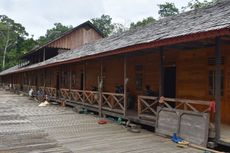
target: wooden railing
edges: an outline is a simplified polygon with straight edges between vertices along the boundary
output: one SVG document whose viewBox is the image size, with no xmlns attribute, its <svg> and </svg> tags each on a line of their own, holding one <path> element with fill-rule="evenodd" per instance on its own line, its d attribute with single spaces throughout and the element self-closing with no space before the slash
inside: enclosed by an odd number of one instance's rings
<svg viewBox="0 0 230 153">
<path fill-rule="evenodd" d="M 138 117 L 152 120 L 155 120 L 157 115 L 158 98 L 158 97 L 142 96 L 138 96 Z"/>
<path fill-rule="evenodd" d="M 60 96 L 59 94 L 60 98 L 62 98 L 68 100 L 69 100 L 71 99 L 70 95 L 70 91 L 71 90 L 62 88 L 58 91 L 60 92 Z"/>
<path fill-rule="evenodd" d="M 55 98 L 58 96 L 56 94 L 57 92 L 56 88 L 50 87 L 45 87 L 44 92 L 45 90 L 45 93 L 48 97 Z"/>
<path fill-rule="evenodd" d="M 142 96 L 138 96 L 138 117 L 148 119 L 155 120 L 157 115 L 157 106 L 165 107 L 174 110 L 179 110 L 177 109 L 191 111 L 195 112 L 199 112 L 208 113 L 210 109 L 210 103 L 209 101 L 193 100 L 184 99 L 172 98 L 166 98 L 162 97 L 160 98 L 156 97 Z"/>
<path fill-rule="evenodd" d="M 45 93 L 45 87 L 44 86 L 40 86 L 39 89 L 41 91 L 44 93 Z"/>
<path fill-rule="evenodd" d="M 124 100 L 124 94 L 114 93 L 103 92 L 102 95 L 102 107 L 106 107 L 115 111 L 123 112 L 125 111 Z"/>
<path fill-rule="evenodd" d="M 210 103 L 209 101 L 195 100 L 184 99 L 170 98 L 163 98 L 162 101 L 163 99 L 162 105 L 165 105 L 163 106 L 171 109 L 178 109 L 191 111 L 204 113 L 208 113 L 210 110 Z"/>
<path fill-rule="evenodd" d="M 14 92 L 21 90 L 20 89 L 20 84 L 13 84 L 12 87 L 11 91 L 12 90 Z"/>
<path fill-rule="evenodd" d="M 73 101 L 81 103 L 83 103 L 84 99 L 84 94 L 83 90 L 70 90 L 70 100 Z"/>
<path fill-rule="evenodd" d="M 29 85 L 23 85 L 23 92 L 28 93 L 29 91 Z"/>
<path fill-rule="evenodd" d="M 85 91 L 83 92 L 84 94 L 84 100 L 82 100 L 86 103 L 93 105 L 99 105 L 100 96 L 98 91 Z"/>
</svg>

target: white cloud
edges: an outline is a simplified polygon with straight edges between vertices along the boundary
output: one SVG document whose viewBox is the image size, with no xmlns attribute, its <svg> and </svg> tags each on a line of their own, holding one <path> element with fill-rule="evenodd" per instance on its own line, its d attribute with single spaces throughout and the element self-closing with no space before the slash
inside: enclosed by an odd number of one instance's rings
<svg viewBox="0 0 230 153">
<path fill-rule="evenodd" d="M 180 8 L 185 5 L 191 0 L 83 0 L 85 1 L 79 0 L 0 0 L 0 13 L 8 16 L 24 26 L 29 34 L 33 35 L 37 38 L 42 35 L 44 35 L 47 29 L 52 28 L 54 23 L 59 22 L 65 25 L 71 25 L 76 26 L 92 18 L 99 17 L 103 14 L 107 14 L 111 16 L 114 22 L 118 22 L 127 25 L 131 22 L 135 22 L 144 18 L 151 16 L 158 19 L 158 6 L 156 5 L 166 2 L 174 2 L 177 7 Z"/>
</svg>

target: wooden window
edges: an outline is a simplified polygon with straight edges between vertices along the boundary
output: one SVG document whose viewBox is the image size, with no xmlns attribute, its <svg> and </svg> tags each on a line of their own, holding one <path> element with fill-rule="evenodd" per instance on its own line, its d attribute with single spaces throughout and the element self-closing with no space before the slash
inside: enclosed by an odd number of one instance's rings
<svg viewBox="0 0 230 153">
<path fill-rule="evenodd" d="M 209 82 L 209 95 L 211 96 L 215 96 L 215 70 L 209 70 L 209 74 L 208 78 Z M 221 70 L 221 96 L 224 96 L 224 72 L 225 71 Z"/>
<path fill-rule="evenodd" d="M 136 65 L 135 68 L 135 74 L 136 78 L 135 76 L 136 80 L 135 81 L 137 91 L 138 90 L 142 90 L 143 86 L 143 66 L 141 65 Z"/>
</svg>

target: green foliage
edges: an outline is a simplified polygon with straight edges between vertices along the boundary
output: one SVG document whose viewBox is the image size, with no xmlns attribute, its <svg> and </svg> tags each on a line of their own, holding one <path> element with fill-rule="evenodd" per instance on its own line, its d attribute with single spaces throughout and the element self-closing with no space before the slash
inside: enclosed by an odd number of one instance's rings
<svg viewBox="0 0 230 153">
<path fill-rule="evenodd" d="M 205 0 L 202 2 L 201 2 L 198 0 L 193 0 L 189 2 L 187 6 L 183 7 L 182 8 L 183 11 L 189 10 L 193 10 L 207 7 L 208 6 L 216 3 L 220 0 L 215 0 L 209 1 Z"/>
<path fill-rule="evenodd" d="M 161 17 L 166 17 L 174 15 L 179 14 L 179 9 L 177 8 L 176 7 L 174 3 L 165 2 L 167 3 L 158 5 L 159 6 L 159 10 L 158 13 L 160 16 Z"/>
<path fill-rule="evenodd" d="M 35 44 L 34 40 L 32 38 L 28 39 L 26 39 L 26 36 L 28 36 L 28 34 L 25 29 L 21 24 L 17 23 L 16 22 L 5 15 L 0 15 L 0 65 L 1 69 L 5 69 L 17 64 L 17 59 L 22 53 L 28 49 L 33 47 Z"/>
<path fill-rule="evenodd" d="M 57 38 L 65 32 L 70 30 L 74 27 L 70 26 L 67 26 L 63 25 L 60 23 L 54 23 L 54 27 L 52 28 L 47 30 L 45 36 L 40 36 L 38 40 L 37 41 L 39 45 L 43 45 L 48 42 L 55 39 L 56 38 Z"/>
<path fill-rule="evenodd" d="M 115 27 L 113 23 L 112 25 L 112 18 L 108 15 L 104 15 L 104 14 L 99 18 L 95 18 L 91 19 L 91 22 L 102 32 L 104 36 L 109 36 L 113 31 Z"/>
<path fill-rule="evenodd" d="M 148 18 L 141 20 L 143 21 L 139 21 L 136 23 L 132 22 L 130 25 L 130 29 L 134 29 L 135 28 L 144 26 L 155 21 L 157 21 L 152 17 L 148 17 Z"/>
<path fill-rule="evenodd" d="M 112 34 L 118 34 L 127 30 L 129 29 L 122 24 L 118 23 L 114 23 L 113 26 L 114 24 L 114 28 Z"/>
<path fill-rule="evenodd" d="M 34 48 L 34 47 L 38 45 L 38 42 L 32 38 L 29 38 L 25 39 L 19 38 L 18 41 L 17 50 L 21 52 L 19 52 L 19 56 L 20 56 L 28 52 Z"/>
</svg>

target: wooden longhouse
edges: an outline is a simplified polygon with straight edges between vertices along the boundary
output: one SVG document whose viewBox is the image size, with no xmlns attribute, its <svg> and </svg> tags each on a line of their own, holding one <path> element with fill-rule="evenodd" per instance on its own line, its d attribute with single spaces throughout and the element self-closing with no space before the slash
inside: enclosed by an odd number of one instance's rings
<svg viewBox="0 0 230 153">
<path fill-rule="evenodd" d="M 230 106 L 229 102 L 230 94 L 230 26 L 230 1 L 226 0 L 222 1 L 213 6 L 183 13 L 178 15 L 158 20 L 152 24 L 105 38 L 101 34 L 94 26 L 88 22 L 82 25 L 61 37 L 23 56 L 22 59 L 28 63 L 16 66 L 0 73 L 2 84 L 11 84 L 14 89 L 20 90 L 26 92 L 31 88 L 35 90 L 41 90 L 53 100 L 60 101 L 65 101 L 67 105 L 80 106 L 99 113 L 99 115 L 106 114 L 130 120 L 155 127 L 159 97 L 163 96 L 167 107 L 197 112 L 204 112 L 210 114 L 210 123 L 213 123 L 215 127 L 215 142 L 228 145 L 230 144 Z M 153 91 L 151 96 L 145 93 L 147 85 Z M 214 106 L 217 111 L 210 111 L 211 100 L 215 102 Z M 118 86 L 122 89 L 117 91 Z M 88 34 L 86 30 L 91 30 Z"/>
</svg>

